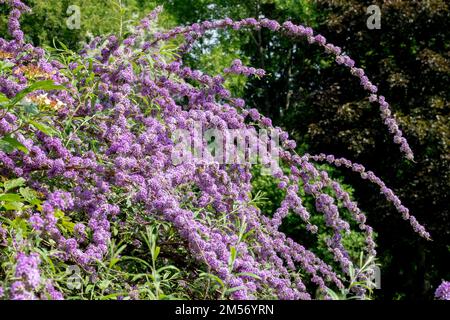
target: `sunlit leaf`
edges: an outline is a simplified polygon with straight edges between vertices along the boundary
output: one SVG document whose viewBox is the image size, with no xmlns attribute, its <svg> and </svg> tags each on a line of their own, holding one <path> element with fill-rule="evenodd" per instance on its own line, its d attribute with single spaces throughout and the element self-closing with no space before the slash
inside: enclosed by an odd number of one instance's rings
<svg viewBox="0 0 450 320">
<path fill-rule="evenodd" d="M 29 153 L 28 149 L 21 143 L 16 139 L 10 136 L 5 136 L 0 139 L 0 149 L 1 149 L 7 152 L 11 152 L 17 149 L 27 154 Z"/>
<path fill-rule="evenodd" d="M 32 84 L 21 91 L 13 98 L 9 106 L 13 106 L 22 100 L 25 96 L 34 91 L 39 90 L 43 90 L 47 91 L 54 90 L 66 90 L 66 87 L 65 87 L 61 85 L 57 85 L 51 80 L 42 80 L 44 81 L 39 81 Z"/>
<path fill-rule="evenodd" d="M 58 134 L 58 132 L 56 130 L 49 126 L 45 124 L 35 121 L 30 121 L 30 125 L 31 124 L 37 129 L 49 136 L 53 136 Z"/>
<path fill-rule="evenodd" d="M 20 195 L 11 193 L 6 193 L 8 194 L 0 194 L 0 201 L 9 202 L 15 202 L 22 201 L 22 197 Z"/>
<path fill-rule="evenodd" d="M 5 181 L 4 184 L 4 191 L 6 192 L 12 189 L 23 186 L 25 183 L 25 179 L 23 178 L 16 178 L 18 179 L 9 180 Z"/>
</svg>

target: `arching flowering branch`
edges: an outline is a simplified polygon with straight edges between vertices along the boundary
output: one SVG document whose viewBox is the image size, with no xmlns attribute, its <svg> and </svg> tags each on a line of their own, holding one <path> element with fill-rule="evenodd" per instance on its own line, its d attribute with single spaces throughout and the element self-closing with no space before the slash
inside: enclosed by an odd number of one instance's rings
<svg viewBox="0 0 450 320">
<path fill-rule="evenodd" d="M 392 115 L 388 104 L 385 100 L 384 96 L 377 96 L 378 88 L 373 84 L 365 74 L 364 70 L 355 66 L 355 61 L 343 52 L 341 48 L 332 44 L 327 42 L 325 37 L 319 34 L 315 35 L 311 28 L 300 25 L 296 25 L 289 21 L 284 22 L 281 26 L 277 21 L 264 18 L 258 20 L 253 18 L 249 18 L 238 21 L 234 21 L 228 18 L 223 20 L 211 21 L 206 21 L 185 27 L 177 27 L 165 33 L 156 35 L 154 40 L 144 46 L 144 50 L 162 40 L 167 40 L 182 35 L 188 35 L 192 38 L 198 38 L 203 35 L 209 30 L 230 28 L 237 30 L 247 27 L 255 29 L 266 28 L 273 31 L 278 32 L 294 38 L 301 37 L 306 38 L 309 44 L 316 44 L 322 47 L 326 52 L 335 56 L 335 62 L 349 68 L 352 74 L 360 79 L 360 84 L 370 95 L 369 100 L 372 102 L 378 102 L 380 106 L 381 116 L 386 126 L 388 126 L 390 133 L 393 134 L 395 143 L 400 145 L 400 150 L 404 153 L 406 158 L 410 160 L 415 159 L 406 139 L 402 137 L 402 133 Z M 239 62 L 235 68 L 239 66 Z"/>
<path fill-rule="evenodd" d="M 416 232 L 426 239 L 431 240 L 430 234 L 426 231 L 424 227 L 418 223 L 418 222 L 414 217 L 409 214 L 409 209 L 402 205 L 401 201 L 394 193 L 391 189 L 387 187 L 383 181 L 379 178 L 371 171 L 366 171 L 365 167 L 361 164 L 353 163 L 351 161 L 344 158 L 336 158 L 332 155 L 319 154 L 311 156 L 307 155 L 307 157 L 315 161 L 325 162 L 325 161 L 338 167 L 343 166 L 352 170 L 360 175 L 362 179 L 366 179 L 375 184 L 380 188 L 380 192 L 385 196 L 387 200 L 393 203 L 395 207 L 402 215 L 403 219 L 408 220 L 413 228 L 415 232 Z"/>
</svg>

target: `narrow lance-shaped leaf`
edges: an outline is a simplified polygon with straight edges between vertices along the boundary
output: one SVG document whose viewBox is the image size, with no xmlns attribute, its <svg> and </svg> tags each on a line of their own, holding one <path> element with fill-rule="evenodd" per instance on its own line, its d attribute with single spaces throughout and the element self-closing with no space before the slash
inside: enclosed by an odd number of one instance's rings
<svg viewBox="0 0 450 320">
<path fill-rule="evenodd" d="M 14 97 L 9 105 L 9 107 L 11 107 L 15 105 L 19 102 L 28 94 L 34 91 L 39 90 L 44 90 L 48 91 L 53 90 L 66 90 L 65 86 L 60 85 L 56 85 L 52 80 L 42 80 L 44 81 L 39 81 L 32 84 L 21 91 Z"/>
<path fill-rule="evenodd" d="M 1 149 L 7 152 L 11 152 L 17 149 L 27 154 L 29 153 L 28 149 L 21 143 L 18 140 L 11 136 L 8 135 L 3 137 L 0 140 L 0 149 Z"/>
</svg>

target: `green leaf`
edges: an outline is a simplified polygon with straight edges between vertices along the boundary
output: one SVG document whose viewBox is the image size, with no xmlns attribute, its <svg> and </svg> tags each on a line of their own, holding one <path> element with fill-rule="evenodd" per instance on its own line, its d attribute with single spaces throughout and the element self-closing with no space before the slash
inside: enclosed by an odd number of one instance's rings
<svg viewBox="0 0 450 320">
<path fill-rule="evenodd" d="M 25 179 L 23 178 L 17 178 L 19 179 L 8 180 L 4 182 L 4 191 L 6 192 L 9 190 L 19 187 L 23 186 L 25 183 Z"/>
<path fill-rule="evenodd" d="M 34 121 L 29 121 L 30 125 L 31 124 L 37 129 L 49 136 L 52 136 L 57 135 L 58 132 L 56 130 L 45 124 Z"/>
<path fill-rule="evenodd" d="M 56 40 L 60 46 L 61 46 L 64 51 L 70 51 L 66 45 L 62 42 L 60 40 L 56 39 Z"/>
<path fill-rule="evenodd" d="M 7 210 L 16 211 L 20 211 L 24 206 L 25 205 L 21 202 L 7 202 L 2 206 Z"/>
<path fill-rule="evenodd" d="M 244 241 L 245 240 L 254 233 L 254 229 L 251 229 L 251 230 L 244 234 L 242 237 L 241 241 Z"/>
<path fill-rule="evenodd" d="M 144 260 L 136 257 L 130 256 L 122 256 L 121 260 L 123 261 L 128 260 L 136 261 L 143 264 L 144 265 L 150 268 L 151 267 L 149 263 L 148 263 Z"/>
<path fill-rule="evenodd" d="M 353 280 L 355 276 L 355 270 L 352 264 L 350 264 L 349 267 L 349 273 L 350 279 L 352 279 Z"/>
<path fill-rule="evenodd" d="M 334 291 L 329 288 L 326 288 L 327 294 L 334 300 L 341 300 L 339 296 Z"/>
<path fill-rule="evenodd" d="M 23 104 L 24 108 L 24 110 L 27 114 L 31 115 L 35 115 L 39 114 L 39 111 L 38 106 L 34 103 L 25 103 L 27 104 Z"/>
<path fill-rule="evenodd" d="M 15 202 L 22 201 L 22 197 L 20 195 L 11 193 L 6 193 L 8 194 L 0 194 L 0 201 L 11 202 Z"/>
<path fill-rule="evenodd" d="M 10 62 L 11 61 L 4 61 L 0 60 L 0 71 L 2 72 L 12 68 L 15 64 Z"/>
<path fill-rule="evenodd" d="M 173 270 L 173 272 L 179 272 L 179 269 L 177 267 L 170 265 L 169 266 L 165 266 L 158 269 L 157 272 L 160 273 L 161 273 L 166 270 Z"/>
<path fill-rule="evenodd" d="M 230 270 L 233 267 L 235 259 L 236 259 L 237 253 L 236 249 L 234 246 L 230 248 L 230 253 L 229 264 Z"/>
<path fill-rule="evenodd" d="M 54 216 L 59 219 L 63 219 L 65 215 L 64 212 L 59 209 L 56 209 L 54 212 Z"/>
<path fill-rule="evenodd" d="M 35 191 L 28 187 L 24 188 L 20 188 L 19 191 L 22 196 L 25 200 L 26 201 L 30 203 L 30 204 L 37 205 L 41 203 L 42 202 L 38 199 L 37 194 Z"/>
<path fill-rule="evenodd" d="M 239 290 L 244 290 L 247 288 L 244 286 L 236 286 L 238 287 L 234 287 L 226 290 L 225 293 L 225 294 L 229 294 Z"/>
<path fill-rule="evenodd" d="M 21 143 L 16 139 L 10 136 L 4 136 L 0 141 L 0 149 L 1 149 L 7 152 L 11 152 L 17 149 L 27 154 L 29 153 L 28 149 Z"/>
<path fill-rule="evenodd" d="M 106 300 L 117 299 L 117 297 L 122 295 L 126 295 L 126 293 L 124 292 L 116 292 L 118 293 L 113 293 L 108 295 L 102 296 L 99 297 L 99 300 Z"/>
<path fill-rule="evenodd" d="M 10 100 L 2 93 L 0 93 L 0 103 L 8 102 Z"/>
<path fill-rule="evenodd" d="M 54 90 L 66 90 L 65 86 L 60 85 L 56 85 L 52 80 L 45 80 L 41 81 L 37 81 L 21 91 L 14 97 L 9 106 L 13 106 L 19 102 L 28 94 L 34 91 L 39 90 L 47 90 L 45 91 Z"/>
<path fill-rule="evenodd" d="M 156 246 L 154 252 L 155 250 L 153 259 L 156 261 L 158 256 L 159 256 L 160 251 L 160 247 L 158 246 Z"/>
<path fill-rule="evenodd" d="M 72 222 L 67 218 L 66 217 L 62 219 L 61 224 L 68 232 L 72 234 L 74 231 L 74 229 L 75 223 Z"/>
<path fill-rule="evenodd" d="M 254 278 L 259 280 L 261 279 L 258 275 L 248 272 L 240 272 L 242 273 L 237 273 L 236 276 L 246 276 Z"/>
<path fill-rule="evenodd" d="M 102 290 L 104 290 L 108 288 L 110 284 L 110 281 L 108 280 L 103 280 L 99 282 L 98 282 L 97 286 Z"/>
<path fill-rule="evenodd" d="M 215 281 L 220 285 L 223 287 L 225 287 L 225 285 L 223 281 L 218 277 L 212 274 L 208 273 L 203 273 L 199 274 L 199 277 L 202 278 L 209 278 Z"/>
<path fill-rule="evenodd" d="M 27 235 L 28 230 L 28 226 L 27 221 L 22 218 L 18 217 L 12 221 L 11 226 L 18 231 L 20 231 L 23 237 L 25 238 Z"/>
</svg>

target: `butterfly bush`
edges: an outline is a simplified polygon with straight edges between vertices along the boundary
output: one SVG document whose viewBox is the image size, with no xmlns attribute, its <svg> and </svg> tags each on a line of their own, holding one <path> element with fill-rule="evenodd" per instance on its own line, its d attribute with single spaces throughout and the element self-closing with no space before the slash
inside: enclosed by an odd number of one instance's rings
<svg viewBox="0 0 450 320">
<path fill-rule="evenodd" d="M 0 92 L 11 99 L 32 83 L 32 79 L 51 80 L 56 84 L 65 86 L 66 90 L 35 91 L 28 94 L 24 100 L 52 110 L 47 119 L 54 129 L 65 134 L 51 135 L 31 125 L 20 123 L 14 110 L 0 109 L 0 136 L 13 135 L 27 150 L 0 151 L 0 174 L 5 177 L 22 178 L 45 199 L 41 207 L 26 213 L 27 220 L 36 235 L 57 252 L 57 259 L 75 264 L 94 274 L 107 253 L 111 238 L 111 222 L 127 223 L 126 214 L 116 198 L 122 194 L 128 195 L 144 216 L 154 216 L 173 225 L 192 256 L 231 289 L 231 299 L 255 299 L 269 296 L 280 299 L 313 299 L 317 288 L 321 297 L 330 298 L 327 291 L 345 289 L 347 277 L 353 274 L 353 262 L 342 240 L 355 223 L 364 236 L 366 256 L 376 256 L 373 228 L 366 224 L 366 217 L 341 184 L 316 165 L 320 162 L 350 169 L 377 186 L 420 236 L 430 240 L 430 235 L 402 204 L 399 198 L 371 171 L 346 159 L 327 155 L 297 154 L 295 141 L 255 109 L 249 109 L 242 98 L 234 97 L 224 85 L 225 79 L 223 75 L 210 75 L 184 65 L 183 57 L 206 32 L 219 29 L 248 30 L 265 28 L 293 39 L 306 39 L 308 43 L 319 46 L 339 64 L 349 69 L 367 92 L 369 101 L 378 106 L 382 120 L 407 159 L 413 160 L 413 154 L 396 121 L 385 98 L 377 93 L 378 89 L 348 55 L 310 28 L 287 21 L 282 24 L 268 19 L 255 19 L 206 21 L 157 33 L 153 27 L 161 8 L 154 9 L 124 40 L 113 35 L 95 38 L 67 65 L 51 59 L 44 50 L 25 42 L 18 19 L 30 9 L 19 0 L 4 1 L 10 8 L 8 27 L 10 40 L 0 38 L 0 56 L 13 64 L 11 75 L 0 75 Z M 282 166 L 270 172 L 286 196 L 270 218 L 252 203 L 252 172 L 250 163 L 225 164 L 196 157 L 174 165 L 173 156 L 177 146 L 173 133 L 180 129 L 189 132 L 194 142 L 203 146 L 207 143 L 202 136 L 195 136 L 193 126 L 209 129 L 273 130 L 279 137 L 279 143 L 262 141 L 278 152 Z M 12 299 L 63 298 L 52 282 L 41 280 L 39 270 L 44 263 L 37 253 L 18 245 L 15 267 L 15 282 L 0 290 L 0 294 Z M 312 236 L 322 227 L 330 231 L 325 244 L 336 262 L 330 264 L 280 230 L 283 219 L 292 213 L 297 214 Z M 245 66 L 236 59 L 223 73 L 263 77 L 265 70 Z M 302 192 L 313 198 L 316 211 L 324 217 L 324 227 L 315 224 L 301 197 Z M 58 224 L 60 211 L 76 220 L 72 233 L 63 232 Z M 220 228 L 205 221 L 206 214 L 218 217 L 226 213 L 225 226 Z M 177 40 L 178 54 L 173 57 L 164 56 L 164 46 Z M 355 295 L 364 296 L 365 290 L 361 284 L 352 288 Z M 265 157 L 261 160 L 263 167 L 271 167 L 275 160 Z M 370 277 L 370 271 L 360 271 L 357 280 L 362 281 Z M 0 225 L 0 240 L 7 241 L 7 236 Z M 350 220 L 344 218 L 343 209 L 351 214 Z M 74 122 L 78 130 L 69 130 Z"/>
</svg>

